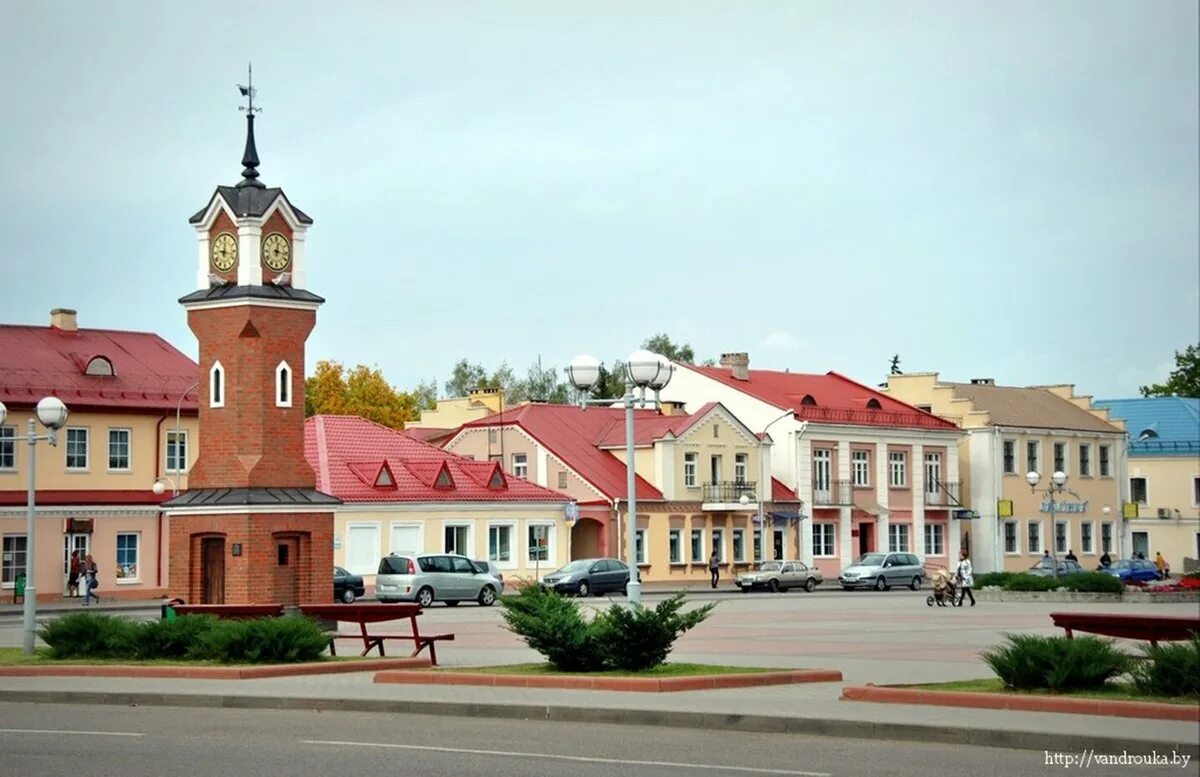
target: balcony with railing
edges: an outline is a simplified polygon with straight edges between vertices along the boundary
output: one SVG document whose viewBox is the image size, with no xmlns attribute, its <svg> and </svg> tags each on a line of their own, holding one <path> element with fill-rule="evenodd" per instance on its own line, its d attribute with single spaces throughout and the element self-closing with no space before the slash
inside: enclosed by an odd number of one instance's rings
<svg viewBox="0 0 1200 777">
<path fill-rule="evenodd" d="M 851 480 L 834 480 L 823 483 L 814 483 L 813 492 L 813 505 L 818 506 L 845 506 L 853 504 L 853 486 Z"/>
<path fill-rule="evenodd" d="M 943 507 L 961 507 L 961 481 L 951 482 L 936 480 L 931 482 L 927 482 L 924 496 L 925 506 L 934 508 Z"/>
<path fill-rule="evenodd" d="M 756 491 L 757 481 L 713 481 L 702 483 L 702 510 L 753 510 L 757 509 L 758 496 Z M 746 504 L 741 503 L 742 497 L 746 497 Z"/>
</svg>

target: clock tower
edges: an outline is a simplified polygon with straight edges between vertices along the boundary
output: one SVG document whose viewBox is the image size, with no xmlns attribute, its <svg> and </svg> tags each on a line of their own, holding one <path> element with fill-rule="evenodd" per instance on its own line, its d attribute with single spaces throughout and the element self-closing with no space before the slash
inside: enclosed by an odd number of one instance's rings
<svg viewBox="0 0 1200 777">
<path fill-rule="evenodd" d="M 234 186 L 218 186 L 206 205 L 189 220 L 197 236 L 197 290 L 179 299 L 199 344 L 199 455 L 188 477 L 188 490 L 166 503 L 170 536 L 169 592 L 190 603 L 325 602 L 332 598 L 333 509 L 339 500 L 315 490 L 315 476 L 304 454 L 304 389 L 305 344 L 323 299 L 305 288 L 305 237 L 313 219 L 291 203 L 281 188 L 266 187 L 259 179 L 259 160 L 254 137 L 255 91 L 251 83 L 239 89 L 248 99 L 242 177 Z"/>
</svg>

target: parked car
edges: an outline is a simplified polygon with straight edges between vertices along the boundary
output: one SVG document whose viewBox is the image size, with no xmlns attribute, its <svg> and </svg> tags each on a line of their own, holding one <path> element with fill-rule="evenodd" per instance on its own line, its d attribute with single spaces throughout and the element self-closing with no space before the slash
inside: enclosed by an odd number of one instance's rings
<svg viewBox="0 0 1200 777">
<path fill-rule="evenodd" d="M 342 567 L 335 566 L 333 581 L 334 599 L 348 604 L 365 595 L 365 585 L 362 576 L 352 574 Z"/>
<path fill-rule="evenodd" d="M 764 589 L 772 592 L 779 591 L 786 591 L 790 588 L 802 588 L 810 593 L 824 580 L 820 571 L 809 567 L 800 561 L 776 560 L 760 562 L 757 569 L 737 575 L 736 584 L 745 594 L 755 589 Z"/>
<path fill-rule="evenodd" d="M 920 589 L 924 575 L 924 568 L 917 556 L 913 554 L 893 552 L 889 553 L 866 553 L 853 561 L 851 565 L 842 571 L 839 576 L 839 582 L 845 590 L 867 587 L 873 587 L 879 591 L 889 590 L 893 585 L 907 585 L 914 591 Z"/>
<path fill-rule="evenodd" d="M 1113 562 L 1107 569 L 1102 567 L 1099 571 L 1106 573 L 1118 578 L 1122 583 L 1134 583 L 1147 582 L 1162 579 L 1154 562 L 1143 559 L 1122 559 Z"/>
<path fill-rule="evenodd" d="M 561 593 L 572 593 L 582 597 L 591 594 L 598 595 L 608 592 L 618 592 L 625 594 L 630 577 L 628 567 L 621 560 L 609 558 L 594 558 L 573 561 L 544 577 L 541 584 Z"/>
<path fill-rule="evenodd" d="M 483 574 L 488 574 L 497 579 L 500 584 L 500 588 L 497 592 L 498 595 L 502 595 L 504 586 L 504 576 L 496 563 L 489 560 L 474 560 L 473 563 L 478 571 Z"/>
<path fill-rule="evenodd" d="M 392 554 L 381 559 L 376 577 L 375 596 L 381 602 L 415 601 L 423 607 L 428 607 L 435 601 L 442 601 L 451 607 L 462 601 L 476 601 L 482 606 L 491 606 L 502 589 L 501 581 L 489 574 L 481 573 L 468 557 L 452 554 L 432 554 L 402 555 Z"/>
<path fill-rule="evenodd" d="M 1052 559 L 1044 556 L 1025 573 L 1036 576 L 1050 577 L 1055 576 L 1055 567 Z M 1060 577 L 1085 571 L 1077 561 L 1064 559 L 1057 559 L 1057 576 Z"/>
</svg>

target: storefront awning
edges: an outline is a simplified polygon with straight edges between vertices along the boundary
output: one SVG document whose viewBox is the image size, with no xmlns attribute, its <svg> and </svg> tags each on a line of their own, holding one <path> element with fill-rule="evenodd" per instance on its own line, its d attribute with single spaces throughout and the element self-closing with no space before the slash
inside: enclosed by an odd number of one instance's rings
<svg viewBox="0 0 1200 777">
<path fill-rule="evenodd" d="M 874 501 L 868 500 L 864 500 L 854 505 L 855 510 L 861 511 L 877 517 L 888 512 L 887 510 Z"/>
</svg>

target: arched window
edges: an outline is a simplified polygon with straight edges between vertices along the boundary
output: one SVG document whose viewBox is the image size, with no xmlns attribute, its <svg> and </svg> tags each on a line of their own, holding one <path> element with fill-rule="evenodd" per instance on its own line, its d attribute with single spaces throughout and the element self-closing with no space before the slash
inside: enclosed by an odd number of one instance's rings
<svg viewBox="0 0 1200 777">
<path fill-rule="evenodd" d="M 801 401 L 801 406 L 816 406 L 817 404 L 816 399 L 810 394 L 806 394 Z"/>
<path fill-rule="evenodd" d="M 107 358 L 103 356 L 96 356 L 91 359 L 86 366 L 85 370 L 85 374 L 91 376 L 114 376 L 115 372 L 111 361 Z"/>
<path fill-rule="evenodd" d="M 215 408 L 224 407 L 225 391 L 225 372 L 221 364 L 218 360 L 213 365 L 210 371 L 210 382 L 209 389 L 210 407 Z"/>
<path fill-rule="evenodd" d="M 275 403 L 277 407 L 292 407 L 292 371 L 286 362 L 280 362 L 275 371 Z"/>
<path fill-rule="evenodd" d="M 872 398 L 867 401 L 866 405 L 867 409 L 877 410 L 881 408 L 881 403 L 876 398 Z"/>
</svg>

